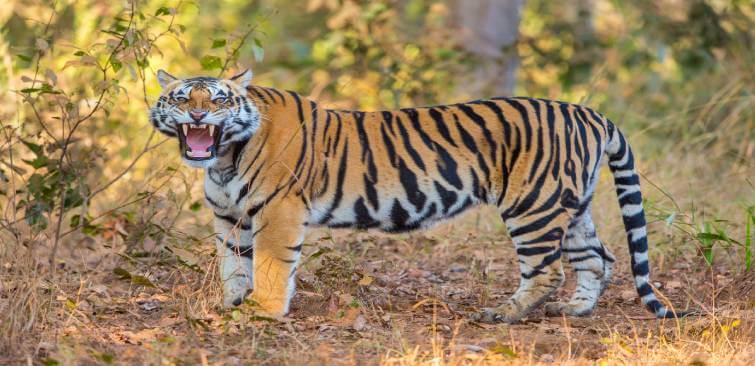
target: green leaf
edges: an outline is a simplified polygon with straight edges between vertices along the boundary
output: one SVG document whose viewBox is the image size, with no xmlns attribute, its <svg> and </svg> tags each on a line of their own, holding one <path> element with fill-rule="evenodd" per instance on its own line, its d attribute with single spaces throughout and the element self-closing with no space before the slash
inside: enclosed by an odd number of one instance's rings
<svg viewBox="0 0 755 366">
<path fill-rule="evenodd" d="M 156 286 L 147 278 L 143 276 L 139 275 L 132 275 L 131 280 L 132 280 L 132 284 L 142 286 L 155 288 Z"/>
<path fill-rule="evenodd" d="M 131 284 L 142 286 L 151 287 L 155 288 L 156 286 L 147 278 L 143 276 L 131 274 L 130 272 L 120 267 L 116 267 L 112 272 L 121 279 L 126 280 L 131 280 Z"/>
<path fill-rule="evenodd" d="M 113 60 L 109 63 L 112 65 L 113 69 L 113 71 L 117 73 L 122 67 L 122 63 L 121 62 L 116 60 Z"/>
<path fill-rule="evenodd" d="M 60 364 L 60 362 L 54 359 L 48 357 L 42 360 L 42 364 L 46 366 L 56 366 Z"/>
<path fill-rule="evenodd" d="M 41 94 L 60 94 L 61 92 L 57 90 L 54 90 L 52 86 L 50 84 L 44 83 L 38 88 L 27 88 L 21 89 L 22 94 L 23 93 L 31 93 L 38 92 Z"/>
<path fill-rule="evenodd" d="M 189 208 L 190 208 L 191 211 L 196 212 L 200 210 L 202 205 L 200 201 L 195 201 L 195 202 L 191 204 Z"/>
<path fill-rule="evenodd" d="M 702 241 L 703 241 L 706 246 L 712 244 L 712 241 L 726 241 L 729 239 L 728 238 L 720 234 L 715 233 L 703 232 L 697 234 L 697 238 Z"/>
<path fill-rule="evenodd" d="M 171 13 L 170 9 L 167 7 L 161 7 L 156 11 L 155 16 L 168 15 L 172 14 Z"/>
<path fill-rule="evenodd" d="M 225 39 L 214 39 L 211 48 L 216 49 L 216 48 L 220 48 L 225 46 L 227 42 Z"/>
<path fill-rule="evenodd" d="M 114 355 L 107 353 L 96 353 L 95 356 L 98 359 L 106 363 L 107 364 L 112 364 L 115 358 Z"/>
<path fill-rule="evenodd" d="M 41 145 L 40 145 L 23 140 L 22 139 L 22 143 L 26 146 L 33 152 L 35 153 L 35 155 L 39 156 L 43 155 L 42 153 L 43 149 Z"/>
<path fill-rule="evenodd" d="M 493 352 L 501 354 L 514 358 L 518 357 L 515 351 L 510 347 L 499 343 L 500 344 L 497 344 L 491 349 Z"/>
<path fill-rule="evenodd" d="M 47 166 L 49 162 L 49 160 L 46 156 L 40 155 L 41 156 L 37 156 L 34 160 L 30 160 L 22 159 L 22 160 L 36 169 L 38 169 Z"/>
<path fill-rule="evenodd" d="M 747 212 L 747 216 L 748 214 L 745 230 L 745 242 L 744 246 L 745 252 L 745 270 L 750 272 L 752 261 L 752 224 L 755 223 L 755 215 L 753 215 L 754 210 L 755 206 L 748 208 Z"/>
<path fill-rule="evenodd" d="M 263 60 L 264 56 L 264 49 L 259 39 L 255 38 L 254 39 L 254 43 L 252 46 L 252 50 L 254 55 L 255 61 L 260 62 Z"/>
<path fill-rule="evenodd" d="M 131 279 L 131 273 L 128 271 L 120 267 L 115 267 L 117 268 L 113 269 L 113 273 L 119 277 L 121 279 Z"/>
<path fill-rule="evenodd" d="M 81 220 L 81 215 L 73 215 L 70 220 L 70 224 L 69 222 L 70 227 L 74 228 L 78 227 L 79 224 Z"/>
<path fill-rule="evenodd" d="M 22 60 L 27 62 L 31 62 L 32 60 L 32 58 L 28 56 L 21 54 L 17 54 L 16 56 Z"/>
<path fill-rule="evenodd" d="M 73 54 L 76 56 L 84 56 L 86 53 L 84 51 L 78 50 L 80 51 L 77 51 Z"/>
<path fill-rule="evenodd" d="M 221 69 L 222 67 L 222 62 L 220 58 L 216 56 L 208 55 L 206 55 L 201 58 L 200 63 L 203 69 L 206 70 Z"/>
</svg>

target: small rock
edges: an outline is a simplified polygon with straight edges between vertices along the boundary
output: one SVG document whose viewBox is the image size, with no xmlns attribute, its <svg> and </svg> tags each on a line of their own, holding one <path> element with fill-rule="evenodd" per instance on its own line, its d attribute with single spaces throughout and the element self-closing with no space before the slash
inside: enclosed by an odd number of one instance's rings
<svg viewBox="0 0 755 366">
<path fill-rule="evenodd" d="M 157 301 L 147 300 L 145 301 L 137 301 L 137 303 L 143 311 L 150 311 L 155 310 L 159 308 L 159 304 Z"/>
<path fill-rule="evenodd" d="M 354 330 L 359 331 L 366 329 L 367 325 L 366 319 L 362 314 L 358 315 L 354 321 L 353 326 Z"/>
<path fill-rule="evenodd" d="M 708 364 L 711 358 L 709 354 L 701 352 L 697 352 L 697 353 L 692 354 L 689 360 L 689 365 L 696 366 L 704 366 Z"/>
<path fill-rule="evenodd" d="M 661 289 L 663 286 L 661 282 L 659 282 L 655 281 L 654 283 L 653 281 L 653 286 L 657 289 Z"/>
<path fill-rule="evenodd" d="M 449 269 L 448 271 L 454 273 L 458 273 L 467 272 L 467 268 L 466 266 L 458 265 L 452 265 Z"/>
<path fill-rule="evenodd" d="M 407 272 L 408 277 L 413 278 L 423 278 L 428 276 L 431 275 L 431 272 L 423 270 L 417 269 L 409 269 Z"/>
<path fill-rule="evenodd" d="M 675 280 L 671 280 L 666 283 L 666 287 L 669 289 L 673 289 L 682 288 L 683 286 L 683 284 L 679 281 Z"/>
<path fill-rule="evenodd" d="M 553 355 L 551 354 L 544 354 L 540 356 L 540 360 L 544 363 L 553 363 L 555 359 Z"/>
<path fill-rule="evenodd" d="M 90 287 L 91 290 L 99 295 L 106 296 L 107 296 L 107 287 L 104 285 L 100 285 L 95 285 Z"/>
<path fill-rule="evenodd" d="M 234 365 L 241 365 L 241 359 L 237 358 L 239 357 L 231 356 L 229 356 L 224 359 L 224 360 L 226 364 Z"/>
<path fill-rule="evenodd" d="M 620 295 L 621 299 L 627 302 L 632 301 L 637 297 L 637 293 L 633 290 L 625 290 L 620 293 Z"/>
<path fill-rule="evenodd" d="M 485 350 L 485 349 L 481 347 L 476 345 L 466 344 L 459 344 L 461 345 L 456 345 L 455 348 L 456 349 L 460 351 L 469 351 L 478 353 L 486 351 Z"/>
</svg>

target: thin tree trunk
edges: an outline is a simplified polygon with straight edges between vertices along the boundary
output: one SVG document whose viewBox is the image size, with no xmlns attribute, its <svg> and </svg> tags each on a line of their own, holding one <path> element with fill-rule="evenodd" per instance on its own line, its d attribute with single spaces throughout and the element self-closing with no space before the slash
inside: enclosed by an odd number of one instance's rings
<svg viewBox="0 0 755 366">
<path fill-rule="evenodd" d="M 470 94 L 481 97 L 496 95 L 504 96 L 511 95 L 515 85 L 519 59 L 516 47 L 522 8 L 526 0 L 451 0 L 453 18 L 451 23 L 458 29 L 462 44 L 468 51 L 477 56 L 479 62 L 472 72 L 472 76 L 460 86 Z"/>
</svg>

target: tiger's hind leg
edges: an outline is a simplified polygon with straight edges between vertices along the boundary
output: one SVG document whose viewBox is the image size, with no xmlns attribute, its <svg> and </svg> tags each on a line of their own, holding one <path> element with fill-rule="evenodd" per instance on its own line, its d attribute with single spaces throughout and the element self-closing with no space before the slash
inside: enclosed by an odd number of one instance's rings
<svg viewBox="0 0 755 366">
<path fill-rule="evenodd" d="M 508 228 L 516 247 L 521 275 L 518 290 L 503 304 L 495 308 L 487 308 L 473 316 L 474 320 L 485 322 L 505 322 L 510 323 L 518 321 L 533 309 L 541 304 L 558 288 L 564 283 L 564 275 L 560 259 L 561 253 L 560 247 L 566 232 L 570 218 L 565 209 L 559 206 L 555 206 L 546 211 L 519 217 L 505 219 Z"/>
<path fill-rule="evenodd" d="M 598 301 L 603 290 L 610 279 L 612 268 L 615 258 L 602 243 L 598 238 L 595 229 L 589 209 L 570 223 L 562 248 L 569 262 L 577 274 L 577 287 L 569 302 L 550 302 L 545 304 L 545 311 L 547 315 L 552 316 L 566 315 L 575 316 L 585 316 L 591 314 Z"/>
</svg>

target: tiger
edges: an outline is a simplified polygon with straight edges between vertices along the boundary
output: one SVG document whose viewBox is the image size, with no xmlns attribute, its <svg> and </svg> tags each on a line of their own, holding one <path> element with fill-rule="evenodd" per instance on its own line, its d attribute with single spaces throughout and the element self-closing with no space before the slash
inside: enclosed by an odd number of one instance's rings
<svg viewBox="0 0 755 366">
<path fill-rule="evenodd" d="M 471 319 L 480 322 L 517 322 L 542 304 L 546 316 L 590 316 L 611 277 L 615 257 L 597 236 L 590 206 L 604 156 L 612 173 L 627 238 L 635 287 L 644 306 L 659 318 L 671 318 L 687 314 L 670 310 L 659 301 L 650 282 L 647 229 L 639 178 L 633 153 L 624 135 L 608 118 L 585 106 L 558 101 L 523 97 L 498 97 L 461 103 L 384 111 L 341 110 L 325 108 L 313 100 L 292 92 L 252 84 L 253 71 L 248 69 L 229 78 L 199 77 L 180 79 L 161 69 L 156 73 L 162 92 L 148 116 L 155 129 L 177 139 L 182 160 L 187 166 L 204 169 L 204 199 L 214 214 L 214 229 L 224 308 L 237 307 L 249 297 L 263 315 L 280 318 L 288 314 L 306 232 L 317 227 L 367 229 L 398 233 L 427 228 L 481 204 L 495 206 L 515 246 L 521 278 L 515 292 L 498 306 L 473 310 Z M 564 282 L 563 255 L 576 273 L 577 286 L 569 300 L 551 302 L 551 296 Z"/>
</svg>

